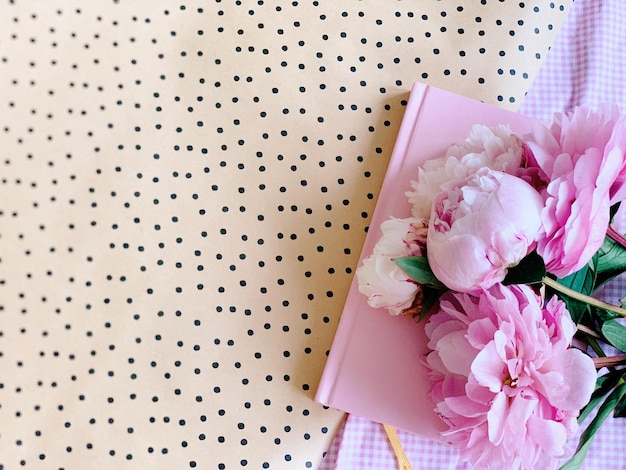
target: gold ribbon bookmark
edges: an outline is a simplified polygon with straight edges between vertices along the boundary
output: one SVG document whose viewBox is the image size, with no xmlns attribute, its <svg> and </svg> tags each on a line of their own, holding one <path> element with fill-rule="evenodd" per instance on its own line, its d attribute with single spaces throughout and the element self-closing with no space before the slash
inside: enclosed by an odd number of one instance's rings
<svg viewBox="0 0 626 470">
<path fill-rule="evenodd" d="M 384 429 L 386 433 L 397 461 L 399 465 L 399 470 L 413 470 L 412 465 L 405 453 L 396 431 L 395 427 L 391 426 L 392 425 L 383 424 Z"/>
</svg>

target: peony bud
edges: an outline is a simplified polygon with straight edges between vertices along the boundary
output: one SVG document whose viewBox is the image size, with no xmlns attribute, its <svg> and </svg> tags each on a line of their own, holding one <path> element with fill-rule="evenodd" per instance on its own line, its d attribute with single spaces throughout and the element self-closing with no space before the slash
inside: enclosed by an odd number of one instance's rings
<svg viewBox="0 0 626 470">
<path fill-rule="evenodd" d="M 430 267 L 437 278 L 450 289 L 461 292 L 473 292 L 488 288 L 504 279 L 508 268 L 516 265 L 530 252 L 534 249 L 541 225 L 542 197 L 532 186 L 520 178 L 500 172 L 483 168 L 474 175 L 442 192 L 434 199 L 427 239 L 427 254 Z"/>
</svg>

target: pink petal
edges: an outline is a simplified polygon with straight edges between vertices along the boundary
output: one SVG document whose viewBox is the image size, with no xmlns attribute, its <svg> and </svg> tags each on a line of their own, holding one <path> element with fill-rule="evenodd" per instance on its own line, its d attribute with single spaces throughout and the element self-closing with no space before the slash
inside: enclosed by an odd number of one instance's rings
<svg viewBox="0 0 626 470">
<path fill-rule="evenodd" d="M 494 341 L 492 341 L 481 351 L 480 351 L 471 365 L 471 371 L 478 383 L 483 386 L 488 388 L 492 392 L 496 393 L 500 391 L 504 380 L 506 376 L 506 367 L 499 355 Z"/>
<path fill-rule="evenodd" d="M 477 383 L 475 378 L 472 374 L 467 379 L 467 383 L 465 386 L 465 392 L 468 398 L 474 401 L 481 403 L 490 403 L 494 398 L 495 394 L 485 387 Z"/>
<path fill-rule="evenodd" d="M 538 404 L 538 399 L 530 397 L 526 398 L 521 393 L 512 398 L 506 420 L 506 430 L 503 445 L 513 453 L 523 447 L 525 435 L 519 431 L 525 428 L 526 424 L 536 408 Z"/>
<path fill-rule="evenodd" d="M 547 420 L 534 415 L 529 418 L 527 425 L 528 437 L 547 453 L 553 457 L 561 457 L 564 453 L 564 449 L 567 439 L 567 434 L 565 428 L 562 424 L 551 420 Z"/>
<path fill-rule="evenodd" d="M 559 356 L 553 358 L 559 361 L 563 371 L 567 371 L 564 377 L 569 392 L 560 400 L 552 405 L 564 410 L 579 410 L 588 402 L 595 387 L 596 379 L 597 374 L 592 359 L 587 355 L 581 351 L 575 348 L 570 348 Z"/>
<path fill-rule="evenodd" d="M 462 375 L 466 376 L 469 375 L 471 365 L 477 351 L 469 343 L 465 337 L 465 331 L 455 331 L 442 338 L 437 344 L 441 360 L 450 373 Z"/>
<path fill-rule="evenodd" d="M 452 411 L 460 415 L 467 417 L 477 417 L 485 414 L 488 408 L 486 404 L 482 403 L 478 403 L 469 399 L 467 396 L 458 396 L 456 397 L 449 397 L 445 399 L 445 402 Z"/>
<path fill-rule="evenodd" d="M 490 318 L 482 318 L 472 322 L 467 329 L 468 339 L 471 345 L 477 349 L 481 349 L 491 341 L 493 340 L 493 336 L 496 330 L 496 326 Z"/>
<path fill-rule="evenodd" d="M 492 403 L 491 408 L 487 414 L 488 427 L 489 441 L 495 445 L 499 445 L 504 437 L 506 416 L 508 409 L 508 399 L 504 393 L 500 392 L 495 397 Z"/>
</svg>

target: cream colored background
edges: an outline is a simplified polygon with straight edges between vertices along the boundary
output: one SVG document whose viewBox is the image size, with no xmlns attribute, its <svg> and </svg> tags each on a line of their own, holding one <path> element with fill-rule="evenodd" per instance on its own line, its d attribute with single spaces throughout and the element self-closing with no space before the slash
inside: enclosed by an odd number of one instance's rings
<svg viewBox="0 0 626 470">
<path fill-rule="evenodd" d="M 59 1 L 5 2 L 0 9 L 0 426 L 0 468 L 55 469 L 114 468 L 315 468 L 341 420 L 342 414 L 312 402 L 412 83 L 418 80 L 516 110 L 571 2 L 361 1 L 215 1 Z"/>
</svg>

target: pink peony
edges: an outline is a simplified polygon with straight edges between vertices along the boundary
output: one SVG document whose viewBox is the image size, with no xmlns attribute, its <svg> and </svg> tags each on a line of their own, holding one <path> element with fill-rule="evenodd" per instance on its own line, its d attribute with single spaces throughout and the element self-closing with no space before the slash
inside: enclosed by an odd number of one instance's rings
<svg viewBox="0 0 626 470">
<path fill-rule="evenodd" d="M 424 359 L 433 384 L 431 396 L 436 405 L 435 410 L 450 427 L 442 436 L 458 447 L 464 460 L 471 462 L 475 468 L 504 469 L 556 469 L 559 458 L 565 457 L 565 442 L 575 436 L 578 428 L 577 417 L 580 409 L 588 402 L 595 385 L 596 373 L 592 359 L 581 351 L 569 346 L 576 329 L 563 303 L 554 296 L 542 309 L 542 299 L 527 285 L 504 286 L 498 283 L 478 296 L 449 292 L 442 295 L 439 311 L 432 316 L 425 327 L 431 351 Z"/>
<path fill-rule="evenodd" d="M 591 111 L 585 107 L 578 107 L 570 114 L 556 114 L 552 125 L 549 129 L 542 125 L 536 125 L 526 142 L 530 151 L 526 164 L 530 169 L 537 168 L 539 177 L 545 183 L 542 189 L 545 205 L 542 215 L 543 230 L 538 242 L 537 251 L 543 257 L 548 271 L 559 277 L 564 277 L 582 268 L 600 247 L 605 237 L 609 222 L 609 211 L 610 205 L 626 197 L 626 119 L 618 117 L 617 109 L 611 109 L 604 113 Z"/>
<path fill-rule="evenodd" d="M 622 162 L 622 166 L 616 178 L 612 184 L 609 193 L 611 205 L 626 199 L 626 158 L 624 157 L 626 153 L 626 117 L 621 116 L 617 121 L 613 129 L 612 135 L 605 149 L 607 159 Z"/>
<path fill-rule="evenodd" d="M 419 171 L 417 181 L 411 181 L 412 191 L 407 193 L 414 217 L 429 219 L 433 200 L 441 192 L 443 187 L 457 182 L 475 174 L 479 169 L 486 167 L 499 171 L 515 174 L 520 167 L 524 148 L 521 139 L 511 132 L 510 127 L 502 125 L 491 128 L 478 124 L 473 126 L 468 136 L 464 142 L 450 146 L 445 155 L 439 158 L 428 160 Z"/>
<path fill-rule="evenodd" d="M 509 267 L 514 266 L 534 248 L 541 224 L 540 214 L 543 207 L 541 196 L 534 188 L 521 179 L 511 175 L 483 168 L 470 178 L 451 186 L 434 200 L 427 240 L 427 253 L 430 266 L 436 277 L 449 288 L 461 292 L 470 292 L 489 287 L 503 280 Z"/>
<path fill-rule="evenodd" d="M 378 241 L 371 256 L 365 259 L 356 272 L 360 292 L 368 297 L 368 304 L 375 308 L 386 308 L 390 314 L 397 315 L 402 313 L 411 307 L 420 288 L 418 284 L 408 277 L 404 271 L 397 266 L 393 259 L 408 256 L 423 256 L 427 230 L 425 220 L 421 221 L 413 218 L 401 219 L 392 218 L 381 224 L 382 236 Z"/>
</svg>

